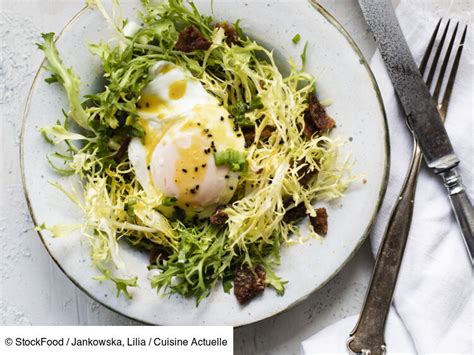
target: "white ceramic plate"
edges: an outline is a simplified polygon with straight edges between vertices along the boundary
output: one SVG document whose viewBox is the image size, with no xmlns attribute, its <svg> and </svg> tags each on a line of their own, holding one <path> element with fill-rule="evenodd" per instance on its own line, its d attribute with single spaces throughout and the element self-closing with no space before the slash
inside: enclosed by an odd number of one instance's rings
<svg viewBox="0 0 474 355">
<path fill-rule="evenodd" d="M 318 78 L 318 94 L 321 99 L 330 98 L 333 104 L 327 109 L 338 125 L 332 134 L 345 138 L 347 142 L 342 152 L 350 152 L 355 160 L 354 172 L 365 174 L 366 183 L 358 182 L 353 184 L 345 197 L 336 203 L 329 205 L 329 234 L 323 241 L 313 240 L 303 245 L 283 248 L 278 274 L 288 281 L 285 296 L 278 296 L 271 288 L 242 308 L 232 294 L 225 294 L 219 286 L 197 308 L 194 300 L 178 296 L 160 297 L 147 281 L 146 257 L 130 248 L 124 248 L 123 257 L 131 272 L 139 277 L 139 287 L 133 290 L 133 299 L 117 298 L 112 282 L 101 283 L 92 279 L 98 272 L 91 266 L 87 242 L 78 234 L 56 239 L 40 235 L 48 251 L 59 266 L 74 283 L 95 300 L 128 317 L 150 324 L 183 325 L 215 324 L 237 326 L 252 323 L 276 314 L 300 302 L 334 276 L 351 257 L 365 239 L 383 197 L 387 180 L 389 148 L 386 123 L 383 106 L 376 83 L 361 53 L 349 36 L 330 14 L 317 5 L 306 1 L 214 1 L 214 17 L 233 22 L 240 18 L 244 31 L 268 48 L 273 48 L 279 58 L 299 58 L 305 40 L 309 40 L 307 70 Z M 48 85 L 43 80 L 49 75 L 41 68 L 33 84 L 25 113 L 22 135 L 22 168 L 25 191 L 32 216 L 36 224 L 76 223 L 81 220 L 81 213 L 64 195 L 50 185 L 47 181 L 59 181 L 67 186 L 69 182 L 55 174 L 44 158 L 52 149 L 39 134 L 38 128 L 51 124 L 61 117 L 61 109 L 67 106 L 66 96 L 58 85 Z M 57 43 L 60 52 L 65 62 L 81 77 L 83 93 L 92 92 L 100 77 L 100 62 L 89 54 L 86 43 L 109 37 L 107 27 L 97 11 L 83 10 L 66 26 Z M 139 1 L 123 3 L 125 14 L 134 18 Z M 210 1 L 194 1 L 203 13 L 210 13 Z M 304 39 L 297 46 L 291 40 L 297 32 Z"/>
</svg>

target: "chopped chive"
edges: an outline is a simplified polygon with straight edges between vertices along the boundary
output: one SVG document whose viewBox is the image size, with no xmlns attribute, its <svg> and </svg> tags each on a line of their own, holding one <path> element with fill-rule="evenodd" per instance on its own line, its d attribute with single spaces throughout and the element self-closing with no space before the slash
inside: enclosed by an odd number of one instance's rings
<svg viewBox="0 0 474 355">
<path fill-rule="evenodd" d="M 292 42 L 295 44 L 299 43 L 300 39 L 301 39 L 301 35 L 300 34 L 296 34 L 292 39 Z"/>
<path fill-rule="evenodd" d="M 306 56 L 308 44 L 308 42 L 306 42 L 302 53 L 301 56 L 302 66 L 302 68 L 303 70 L 306 64 Z"/>
<path fill-rule="evenodd" d="M 172 206 L 176 204 L 177 200 L 175 197 L 164 197 L 162 200 L 162 205 L 165 206 Z"/>
<path fill-rule="evenodd" d="M 214 154 L 214 159 L 217 166 L 225 165 L 229 166 L 232 171 L 247 171 L 247 163 L 246 156 L 244 152 L 240 152 L 232 149 L 227 149 Z"/>
</svg>

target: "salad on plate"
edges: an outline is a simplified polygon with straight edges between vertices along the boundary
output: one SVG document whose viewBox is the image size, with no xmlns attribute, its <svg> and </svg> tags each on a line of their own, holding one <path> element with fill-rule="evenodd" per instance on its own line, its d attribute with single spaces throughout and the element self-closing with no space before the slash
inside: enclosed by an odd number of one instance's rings
<svg viewBox="0 0 474 355">
<path fill-rule="evenodd" d="M 339 141 L 328 136 L 336 124 L 316 95 L 315 77 L 305 71 L 306 47 L 298 60 L 288 59 L 287 75 L 276 65 L 273 52 L 259 44 L 241 30 L 238 22 L 232 24 L 201 14 L 193 3 L 180 0 L 156 1 L 142 0 L 139 23 L 121 18 L 119 5 L 115 2 L 114 11 L 109 14 L 100 0 L 88 0 L 88 6 L 98 9 L 115 33 L 112 38 L 88 44 L 91 54 L 101 59 L 103 90 L 83 97 L 80 92 L 80 78 L 63 62 L 55 45 L 53 33 L 44 34 L 40 47 L 47 59 L 45 69 L 51 73 L 48 82 L 61 84 L 70 103 L 61 121 L 39 130 L 56 150 L 47 157 L 51 166 L 58 174 L 72 177 L 70 186 L 52 182 L 82 210 L 84 218 L 76 224 L 42 225 L 37 228 L 50 231 L 53 237 L 62 237 L 78 229 L 89 242 L 91 259 L 100 274 L 96 279 L 114 282 L 118 293 L 132 298 L 131 289 L 137 286 L 137 277 L 130 274 L 121 257 L 121 250 L 126 244 L 149 256 L 143 266 L 148 269 L 151 286 L 159 292 L 194 297 L 198 305 L 220 283 L 226 292 L 233 292 L 239 302 L 244 305 L 268 287 L 283 295 L 287 281 L 280 278 L 274 270 L 280 262 L 280 248 L 326 235 L 328 231 L 327 211 L 317 203 L 341 197 L 352 180 L 349 161 L 338 158 Z M 301 235 L 298 228 L 304 218 L 310 226 L 310 234 Z M 293 42 L 302 40 L 296 34 Z"/>
</svg>

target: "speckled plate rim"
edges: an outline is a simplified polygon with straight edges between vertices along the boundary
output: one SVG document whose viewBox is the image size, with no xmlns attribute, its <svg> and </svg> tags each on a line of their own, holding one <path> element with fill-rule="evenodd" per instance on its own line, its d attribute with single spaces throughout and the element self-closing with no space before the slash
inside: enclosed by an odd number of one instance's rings
<svg viewBox="0 0 474 355">
<path fill-rule="evenodd" d="M 374 75 L 366 59 L 358 46 L 346 30 L 332 14 L 314 0 L 308 0 L 309 4 L 324 17 L 326 21 L 336 28 L 347 41 L 361 62 L 368 74 L 379 105 L 383 120 L 383 128 L 385 153 L 383 171 L 383 176 L 379 193 L 372 215 L 364 232 L 353 250 L 346 259 L 326 280 L 319 285 L 311 292 L 301 297 L 283 309 L 257 321 L 241 325 L 235 326 L 237 328 L 262 322 L 278 314 L 284 313 L 311 297 L 315 292 L 322 288 L 338 274 L 348 263 L 353 258 L 367 238 L 372 228 L 384 198 L 388 183 L 388 179 L 390 167 L 390 143 L 386 113 L 381 93 Z M 44 58 L 36 72 L 31 86 L 29 90 L 23 113 L 19 147 L 20 153 L 20 165 L 22 185 L 28 209 L 34 225 L 38 225 L 31 203 L 26 183 L 24 164 L 24 134 L 33 91 L 46 60 Z M 41 231 L 36 231 L 46 250 L 55 263 L 59 268 L 74 285 L 93 300 L 108 309 L 138 323 L 152 325 L 156 325 L 130 316 L 102 302 L 95 297 L 88 291 L 76 280 L 66 272 L 59 262 L 53 255 L 47 245 Z M 88 7 L 86 5 L 74 15 L 57 35 L 56 42 L 70 28 L 79 17 L 85 13 Z"/>
</svg>

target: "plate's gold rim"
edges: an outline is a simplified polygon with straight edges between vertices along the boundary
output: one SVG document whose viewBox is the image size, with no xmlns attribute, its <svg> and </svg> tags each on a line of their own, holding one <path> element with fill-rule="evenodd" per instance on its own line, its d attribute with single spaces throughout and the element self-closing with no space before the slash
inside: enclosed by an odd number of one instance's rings
<svg viewBox="0 0 474 355">
<path fill-rule="evenodd" d="M 269 318 L 287 311 L 306 300 L 317 291 L 322 288 L 338 274 L 345 265 L 353 258 L 367 238 L 372 228 L 383 201 L 388 184 L 388 180 L 390 164 L 390 142 L 389 138 L 387 118 L 385 109 L 380 91 L 374 75 L 365 57 L 355 42 L 344 27 L 338 21 L 334 16 L 315 0 L 307 0 L 312 7 L 317 11 L 332 25 L 343 35 L 361 61 L 368 73 L 383 117 L 385 153 L 384 172 L 377 202 L 366 229 L 351 253 L 341 265 L 322 283 L 311 292 L 303 296 L 280 311 L 271 314 L 266 317 L 253 322 L 233 326 L 237 328 L 265 321 Z M 26 180 L 24 166 L 24 133 L 31 102 L 31 97 L 46 59 L 43 59 L 36 73 L 28 93 L 27 99 L 23 113 L 19 147 L 20 153 L 20 164 L 22 185 L 27 206 L 34 225 L 38 225 L 31 203 L 28 191 L 26 185 Z M 36 231 L 47 252 L 62 272 L 70 279 L 73 284 L 93 300 L 108 309 L 136 322 L 149 325 L 158 325 L 124 314 L 120 310 L 113 308 L 99 300 L 89 292 L 77 281 L 65 271 L 59 262 L 52 254 L 40 230 Z M 86 6 L 80 10 L 66 23 L 64 27 L 57 35 L 56 41 L 61 38 L 65 31 L 82 15 L 87 11 L 88 7 Z"/>
</svg>

